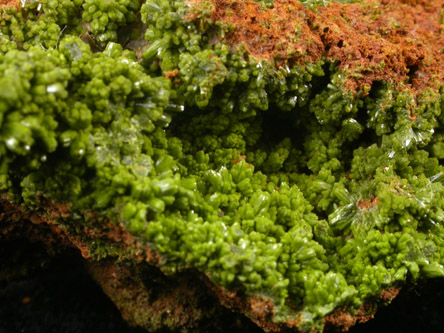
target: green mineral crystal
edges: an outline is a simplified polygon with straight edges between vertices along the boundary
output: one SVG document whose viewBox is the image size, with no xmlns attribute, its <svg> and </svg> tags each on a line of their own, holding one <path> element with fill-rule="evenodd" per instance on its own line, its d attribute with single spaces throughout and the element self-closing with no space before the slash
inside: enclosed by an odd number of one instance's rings
<svg viewBox="0 0 444 333">
<path fill-rule="evenodd" d="M 397 289 L 423 279 L 444 276 L 444 200 L 443 67 L 442 49 L 436 59 L 426 54 L 415 59 L 411 48 L 396 63 L 388 52 L 376 63 L 353 46 L 356 36 L 347 35 L 347 28 L 360 29 L 346 13 L 358 11 L 370 26 L 381 22 L 376 45 L 382 45 L 401 30 L 408 34 L 412 25 L 386 13 L 427 12 L 419 4 L 416 8 L 401 1 L 334 1 L 166 0 L 34 0 L 20 2 L 19 8 L 6 5 L 0 9 L 0 191 L 3 211 L 15 209 L 28 216 L 45 216 L 44 221 L 87 244 L 82 254 L 92 262 L 111 260 L 119 265 L 137 265 L 136 252 L 144 247 L 161 258 L 150 263 L 172 278 L 191 269 L 225 292 L 235 292 L 246 306 L 222 303 L 250 317 L 258 325 L 274 332 L 287 328 L 304 331 L 322 330 L 329 317 L 341 310 L 356 318 L 365 305 L 376 304 L 384 290 Z M 136 247 L 124 248 L 122 239 L 113 244 L 83 233 L 91 224 L 102 230 L 120 229 L 138 242 Z M 135 323 L 150 329 L 184 329 L 173 320 L 147 316 Z M 254 310 L 253 299 L 272 305 L 266 317 Z M 50 213 L 47 202 L 67 208 L 65 215 Z M 279 9 L 294 18 L 283 25 L 284 17 L 274 17 Z M 334 46 L 331 42 L 342 31 L 344 35 Z M 329 13 L 341 8 L 344 18 Z M 17 221 L 2 219 L 3 228 Z M 428 13 L 438 12 L 430 0 Z M 444 41 L 438 32 L 429 39 Z M 336 55 L 347 47 L 347 58 Z M 416 34 L 406 44 L 415 46 Z M 323 45 L 318 53 L 310 49 Z"/>
</svg>

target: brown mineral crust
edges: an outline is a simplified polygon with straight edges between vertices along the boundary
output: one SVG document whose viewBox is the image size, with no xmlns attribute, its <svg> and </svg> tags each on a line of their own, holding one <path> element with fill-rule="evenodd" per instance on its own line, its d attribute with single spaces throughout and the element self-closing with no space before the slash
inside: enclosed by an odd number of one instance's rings
<svg viewBox="0 0 444 333">
<path fill-rule="evenodd" d="M 376 302 L 366 302 L 360 308 L 355 315 L 350 314 L 346 309 L 341 308 L 330 314 L 325 317 L 324 320 L 326 327 L 334 327 L 335 329 L 339 329 L 345 332 L 349 330 L 352 327 L 359 323 L 364 323 L 374 318 L 377 308 Z M 398 295 L 401 289 L 398 287 L 393 287 L 388 289 L 381 292 L 379 299 L 382 303 L 386 305 L 395 299 Z"/>
<path fill-rule="evenodd" d="M 182 82 L 180 78 L 179 77 L 179 69 L 174 69 L 172 70 L 166 71 L 164 74 L 165 78 L 170 80 L 176 84 L 180 84 Z"/>
<path fill-rule="evenodd" d="M 359 200 L 357 201 L 357 205 L 359 209 L 365 209 L 367 210 L 373 207 L 378 205 L 379 201 L 378 197 L 376 197 L 372 200 Z"/>
<path fill-rule="evenodd" d="M 89 213 L 88 219 L 90 226 L 82 225 L 76 226 L 75 232 L 71 232 L 69 228 L 59 223 L 62 220 L 69 220 L 71 214 L 68 205 L 55 203 L 49 200 L 43 199 L 39 202 L 39 212 L 27 212 L 21 207 L 10 202 L 7 198 L 0 196 L 0 207 L 4 209 L 0 216 L 0 235 L 6 238 L 10 234 L 21 234 L 32 241 L 40 241 L 50 246 L 67 247 L 73 247 L 79 249 L 83 257 L 88 260 L 91 256 L 91 247 L 90 242 L 100 240 L 112 245 L 116 252 L 113 254 L 118 256 L 120 251 L 128 258 L 139 262 L 145 261 L 155 264 L 160 263 L 161 257 L 157 252 L 152 251 L 146 246 L 142 246 L 139 241 L 121 226 L 115 225 L 108 220 L 99 217 L 94 213 Z"/>
<path fill-rule="evenodd" d="M 172 70 L 166 71 L 165 74 L 165 78 L 170 79 L 175 78 L 179 75 L 179 71 L 178 69 L 174 69 Z"/>
<path fill-rule="evenodd" d="M 332 314 L 325 317 L 324 321 L 326 325 L 332 325 L 332 326 L 340 328 L 344 332 L 348 331 L 350 327 L 354 326 L 356 323 L 356 318 L 346 311 L 342 309 L 337 311 Z"/>
<path fill-rule="evenodd" d="M 441 22 L 443 1 L 411 1 L 382 0 L 380 1 L 365 1 L 360 4 L 356 3 L 347 5 L 334 3 L 327 7 L 319 8 L 319 13 L 314 16 L 313 27 L 321 37 L 326 47 L 325 56 L 329 59 L 340 62 L 340 69 L 344 70 L 348 75 L 347 87 L 352 90 L 362 86 L 371 86 L 374 81 L 385 81 L 395 83 L 408 82 L 414 90 L 421 91 L 428 86 L 433 87 L 444 78 L 444 56 L 442 52 L 444 45 L 444 37 L 441 32 L 442 28 Z"/>
<path fill-rule="evenodd" d="M 404 89 L 410 89 L 414 95 L 428 87 L 435 88 L 444 78 L 444 36 L 441 32 L 444 0 L 411 0 L 365 0 L 360 3 L 344 4 L 333 2 L 329 5 L 312 11 L 304 7 L 297 0 L 274 0 L 274 8 L 268 9 L 253 0 L 187 0 L 191 9 L 187 19 L 198 20 L 205 4 L 212 3 L 210 18 L 212 22 L 219 22 L 229 27 L 222 39 L 236 50 L 242 45 L 250 55 L 259 60 L 267 60 L 273 62 L 278 66 L 318 62 L 323 57 L 337 63 L 345 75 L 344 88 L 354 92 L 370 86 L 377 81 L 386 81 L 396 85 L 405 84 Z"/>
<path fill-rule="evenodd" d="M 156 267 L 145 264 L 131 265 L 120 264 L 110 261 L 102 261 L 98 263 L 89 263 L 88 269 L 97 282 L 118 307 L 124 319 L 132 325 L 143 327 L 149 331 L 164 331 L 168 329 L 175 331 L 197 331 L 202 332 L 221 331 L 238 331 L 242 328 L 253 328 L 252 323 L 242 316 L 234 316 L 232 311 L 223 307 L 207 285 L 206 278 L 200 273 L 192 269 L 187 269 L 172 276 L 166 276 Z"/>
<path fill-rule="evenodd" d="M 228 25 L 234 29 L 225 33 L 224 40 L 230 45 L 234 47 L 242 44 L 251 55 L 258 59 L 272 60 L 277 58 L 281 64 L 288 63 L 303 63 L 307 60 L 315 62 L 321 59 L 324 48 L 321 38 L 311 31 L 308 22 L 312 15 L 298 0 L 274 0 L 274 8 L 269 9 L 252 0 L 241 1 L 235 0 L 209 0 L 212 5 L 211 20 Z M 188 19 L 193 20 L 198 19 L 201 6 L 206 6 L 208 2 L 204 0 L 188 0 L 191 9 Z"/>
<path fill-rule="evenodd" d="M 274 305 L 272 300 L 264 297 L 256 297 L 252 296 L 249 300 L 250 312 L 253 318 L 259 322 L 265 323 L 270 322 L 273 316 L 274 309 Z"/>
<path fill-rule="evenodd" d="M 126 265 L 120 265 L 110 261 L 88 264 L 88 269 L 94 278 L 101 286 L 104 291 L 113 301 L 119 309 L 124 319 L 133 326 L 139 326 L 150 330 L 186 328 L 192 328 L 207 315 L 213 313 L 214 309 L 208 308 L 209 313 L 203 313 L 202 304 L 208 297 L 202 287 L 195 283 L 196 279 L 184 279 L 177 281 L 166 277 L 153 266 L 149 272 L 139 272 L 137 268 Z"/>
<path fill-rule="evenodd" d="M 21 0 L 0 0 L 0 7 L 20 7 Z"/>
<path fill-rule="evenodd" d="M 381 300 L 386 302 L 390 302 L 395 298 L 397 297 L 400 291 L 400 288 L 396 288 L 395 287 L 382 291 L 380 298 Z"/>
<path fill-rule="evenodd" d="M 327 327 L 333 327 L 342 331 L 346 332 L 352 327 L 358 323 L 364 323 L 373 318 L 376 311 L 376 306 L 366 303 L 361 307 L 355 315 L 350 314 L 349 312 L 343 309 L 339 309 L 324 318 L 324 322 Z"/>
<path fill-rule="evenodd" d="M 267 332 L 278 332 L 291 330 L 294 331 L 299 331 L 299 325 L 301 321 L 301 315 L 296 319 L 289 319 L 284 322 L 277 323 L 272 321 L 275 311 L 274 302 L 269 298 L 261 296 L 245 296 L 240 290 L 228 290 L 222 286 L 214 284 L 208 277 L 203 276 L 202 279 L 210 290 L 214 293 L 224 307 L 238 311 L 244 314 L 253 322 Z"/>
</svg>

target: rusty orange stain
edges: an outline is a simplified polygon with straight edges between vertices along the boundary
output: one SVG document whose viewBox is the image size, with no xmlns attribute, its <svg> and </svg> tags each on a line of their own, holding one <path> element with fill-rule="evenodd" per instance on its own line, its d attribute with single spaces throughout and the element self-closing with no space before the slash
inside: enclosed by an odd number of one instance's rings
<svg viewBox="0 0 444 333">
<path fill-rule="evenodd" d="M 423 91 L 426 87 L 437 88 L 444 78 L 444 38 L 442 21 L 444 0 L 367 0 L 360 3 L 344 4 L 334 2 L 327 6 L 311 11 L 295 0 L 275 0 L 273 9 L 267 8 L 253 0 L 188 0 L 190 9 L 187 18 L 192 21 L 199 21 L 203 12 L 209 13 L 210 22 L 218 22 L 228 27 L 224 35 L 213 38 L 213 42 L 224 41 L 234 49 L 243 49 L 256 59 L 271 61 L 277 66 L 312 63 L 325 58 L 338 63 L 340 68 L 346 75 L 345 87 L 350 91 L 356 92 L 378 81 L 387 81 L 416 93 Z"/>
</svg>

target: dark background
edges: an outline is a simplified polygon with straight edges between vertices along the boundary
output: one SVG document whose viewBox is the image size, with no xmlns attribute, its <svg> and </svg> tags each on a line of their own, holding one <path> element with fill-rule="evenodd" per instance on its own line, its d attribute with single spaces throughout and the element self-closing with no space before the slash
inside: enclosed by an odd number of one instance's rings
<svg viewBox="0 0 444 333">
<path fill-rule="evenodd" d="M 0 282 L 0 333 L 21 332 L 55 332 L 72 333 L 76 332 L 139 333 L 145 332 L 144 330 L 130 327 L 123 321 L 118 311 L 111 301 L 103 294 L 100 288 L 88 275 L 77 257 L 70 255 L 59 255 L 45 267 L 37 270 L 29 277 L 23 277 L 7 283 Z M 374 319 L 367 323 L 354 327 L 349 331 L 354 333 L 365 332 L 444 332 L 444 280 L 440 279 L 417 286 L 408 292 L 402 292 L 393 302 L 390 306 L 379 310 Z M 241 331 L 247 333 L 245 329 Z"/>
</svg>

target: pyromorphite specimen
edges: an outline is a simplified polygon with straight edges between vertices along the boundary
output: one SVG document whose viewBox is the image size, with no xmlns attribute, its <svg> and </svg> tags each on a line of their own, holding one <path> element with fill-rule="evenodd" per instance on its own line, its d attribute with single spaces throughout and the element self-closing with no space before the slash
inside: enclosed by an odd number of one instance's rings
<svg viewBox="0 0 444 333">
<path fill-rule="evenodd" d="M 372 316 L 378 303 L 391 300 L 400 288 L 421 279 L 444 276 L 444 173 L 443 90 L 444 68 L 443 1 L 370 0 L 361 2 L 216 0 L 73 0 L 26 0 L 19 3 L 2 1 L 0 29 L 0 172 L 2 237 L 11 238 L 21 235 L 46 242 L 49 248 L 75 246 L 90 262 L 91 270 L 131 323 L 151 329 L 196 329 L 205 317 L 213 316 L 217 297 L 223 306 L 247 315 L 257 325 L 268 330 L 322 330 L 326 323 L 347 328 Z M 213 297 L 213 309 L 198 302 L 203 294 Z"/>
</svg>

